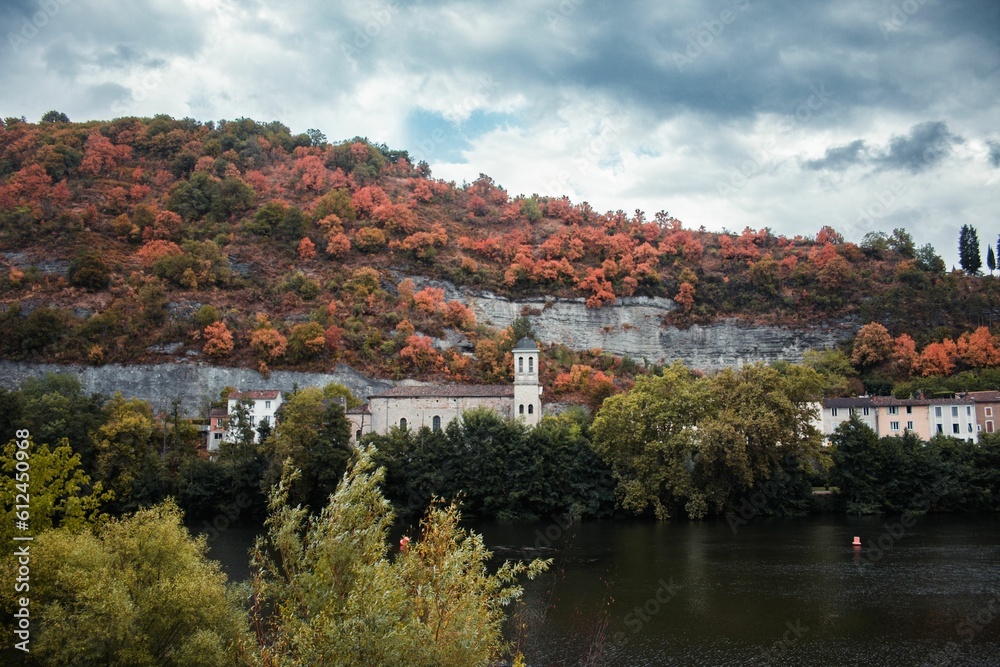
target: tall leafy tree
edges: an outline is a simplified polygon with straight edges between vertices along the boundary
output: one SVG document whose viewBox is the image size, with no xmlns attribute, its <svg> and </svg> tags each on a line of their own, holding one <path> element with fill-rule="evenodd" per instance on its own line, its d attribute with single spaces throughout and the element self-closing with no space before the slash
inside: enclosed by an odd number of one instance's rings
<svg viewBox="0 0 1000 667">
<path fill-rule="evenodd" d="M 106 525 L 96 532 L 76 533 L 63 529 L 41 533 L 31 547 L 32 561 L 31 584 L 33 618 L 31 650 L 37 664 L 48 665 L 219 666 L 235 665 L 235 649 L 246 623 L 238 607 L 227 597 L 226 579 L 217 563 L 206 558 L 206 538 L 190 538 L 178 507 L 168 502 Z M 13 591 L 13 586 L 4 586 L 4 591 Z"/>
<path fill-rule="evenodd" d="M 659 519 L 667 519 L 675 508 L 682 508 L 691 519 L 725 511 L 761 483 L 780 477 L 789 454 L 803 463 L 816 455 L 820 435 L 811 424 L 814 414 L 810 404 L 819 394 L 823 380 L 812 368 L 790 367 L 785 373 L 757 364 L 737 371 L 727 370 L 712 378 L 695 378 L 679 361 L 655 377 L 639 377 L 632 391 L 607 399 L 593 422 L 594 448 L 610 466 L 618 485 L 618 502 L 624 509 L 639 514 L 652 510 Z"/>
<path fill-rule="evenodd" d="M 982 261 L 977 231 L 974 227 L 966 224 L 961 227 L 959 239 L 959 256 L 960 266 L 970 275 L 976 275 L 979 271 L 982 265 Z"/>
<path fill-rule="evenodd" d="M 996 260 L 993 249 L 992 245 L 988 245 L 987 260 L 987 267 L 991 275 L 996 268 Z"/>
<path fill-rule="evenodd" d="M 265 445 L 271 459 L 271 480 L 278 481 L 285 461 L 290 459 L 293 466 L 303 471 L 290 490 L 294 502 L 303 503 L 316 510 L 324 506 L 328 497 L 332 494 L 345 471 L 353 453 L 350 444 L 350 426 L 343 409 L 336 401 L 325 399 L 320 388 L 310 387 L 296 392 L 282 406 L 280 419 L 273 435 Z"/>
<path fill-rule="evenodd" d="M 300 665 L 464 666 L 493 664 L 503 656 L 502 628 L 505 618 L 504 607 L 522 595 L 516 579 L 524 574 L 533 577 L 547 569 L 549 561 L 503 565 L 492 574 L 486 565 L 491 555 L 480 537 L 459 527 L 459 513 L 454 506 L 435 505 L 422 521 L 419 540 L 404 539 L 399 552 L 390 556 L 388 537 L 394 518 L 391 506 L 378 489 L 385 471 L 373 468 L 369 454 L 364 452 L 319 515 L 309 516 L 305 508 L 289 506 L 288 490 L 295 474 L 286 474 L 271 493 L 268 537 L 259 539 L 253 553 L 253 641 L 243 642 L 243 659 L 246 664 L 274 667 Z"/>
</svg>

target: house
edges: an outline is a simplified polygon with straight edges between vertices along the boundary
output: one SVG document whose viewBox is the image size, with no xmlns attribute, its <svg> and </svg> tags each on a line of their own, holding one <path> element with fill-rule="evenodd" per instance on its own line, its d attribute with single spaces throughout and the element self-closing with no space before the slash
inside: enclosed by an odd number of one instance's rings
<svg viewBox="0 0 1000 667">
<path fill-rule="evenodd" d="M 268 423 L 273 427 L 276 423 L 276 415 L 283 401 L 282 393 L 278 390 L 233 391 L 228 398 L 226 409 L 211 409 L 207 446 L 209 452 L 216 452 L 223 441 L 232 442 L 236 439 L 230 428 L 230 416 L 234 414 L 241 403 L 247 406 L 249 423 L 255 431 L 255 440 L 260 440 L 257 431 L 261 423 Z"/>
<path fill-rule="evenodd" d="M 996 391 L 977 391 L 966 394 L 974 402 L 977 428 L 977 434 L 982 432 L 989 433 L 993 433 L 997 432 L 997 421 L 1000 414 L 1000 392 Z"/>
<path fill-rule="evenodd" d="M 866 397 L 824 399 L 823 404 L 823 433 L 829 437 L 841 423 L 855 415 L 881 437 L 902 435 L 908 431 L 925 441 L 939 434 L 974 441 L 978 439 L 977 417 L 975 403 L 967 394 L 954 398 L 926 399 L 899 399 L 891 397 Z"/>
<path fill-rule="evenodd" d="M 371 432 L 384 434 L 394 427 L 417 429 L 425 426 L 435 431 L 443 429 L 463 412 L 476 408 L 489 408 L 505 418 L 518 419 L 530 426 L 538 425 L 541 415 L 541 402 L 542 388 L 539 384 L 539 349 L 535 341 L 523 337 L 513 348 L 514 370 L 514 384 L 492 385 L 427 385 L 398 387 L 368 397 L 367 411 L 351 411 L 352 430 L 356 438 Z"/>
<path fill-rule="evenodd" d="M 965 394 L 960 397 L 947 399 L 930 399 L 930 410 L 931 432 L 932 436 L 941 434 L 973 441 L 978 440 L 978 433 L 976 427 L 976 413 L 974 401 Z"/>
</svg>

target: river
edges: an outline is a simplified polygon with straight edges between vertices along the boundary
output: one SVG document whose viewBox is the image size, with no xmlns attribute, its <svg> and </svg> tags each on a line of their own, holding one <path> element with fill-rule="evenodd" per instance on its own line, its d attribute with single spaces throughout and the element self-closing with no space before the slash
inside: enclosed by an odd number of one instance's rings
<svg viewBox="0 0 1000 667">
<path fill-rule="evenodd" d="M 592 664 L 637 666 L 682 665 L 1000 665 L 1000 515 L 928 515 L 904 521 L 899 517 L 846 517 L 825 515 L 794 519 L 760 519 L 735 528 L 725 521 L 650 523 L 582 523 L 570 526 L 558 518 L 535 524 L 475 524 L 498 559 L 549 557 L 556 559 L 551 572 L 528 584 L 518 613 L 528 630 L 519 632 L 513 622 L 511 635 L 533 666 Z M 245 578 L 246 566 L 236 556 L 248 535 L 226 531 L 212 548 L 234 578 Z M 861 549 L 851 547 L 854 535 L 862 537 Z"/>
</svg>

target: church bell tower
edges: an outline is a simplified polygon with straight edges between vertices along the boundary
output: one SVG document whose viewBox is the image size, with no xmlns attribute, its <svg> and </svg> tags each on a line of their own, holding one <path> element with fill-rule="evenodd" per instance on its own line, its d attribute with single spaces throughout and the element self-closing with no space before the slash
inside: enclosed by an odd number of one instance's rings
<svg viewBox="0 0 1000 667">
<path fill-rule="evenodd" d="M 542 388 L 539 383 L 539 348 L 535 341 L 528 338 L 523 338 L 518 341 L 513 349 L 514 365 L 514 416 L 530 426 L 538 425 L 541 415 L 541 406 L 540 397 L 542 393 Z"/>
</svg>

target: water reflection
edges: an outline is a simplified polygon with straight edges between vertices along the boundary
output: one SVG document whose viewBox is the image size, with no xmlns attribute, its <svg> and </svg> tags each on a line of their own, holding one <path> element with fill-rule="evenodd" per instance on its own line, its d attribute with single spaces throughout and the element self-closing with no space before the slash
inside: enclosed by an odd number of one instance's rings
<svg viewBox="0 0 1000 667">
<path fill-rule="evenodd" d="M 996 517 L 929 516 L 920 518 L 891 541 L 879 540 L 887 530 L 887 518 L 814 517 L 792 520 L 760 520 L 733 532 L 725 522 L 650 524 L 584 524 L 571 527 L 553 546 L 558 566 L 545 580 L 530 583 L 524 601 L 535 623 L 520 640 L 534 665 L 580 664 L 598 637 L 606 638 L 603 664 L 637 665 L 848 664 L 916 665 L 952 645 L 945 664 L 1000 665 L 1000 617 L 966 639 L 955 629 L 968 617 L 974 617 L 1000 590 L 1000 524 Z M 531 549 L 539 526 L 477 525 L 500 557 L 546 556 Z M 854 535 L 862 535 L 861 552 L 851 547 Z"/>
</svg>

